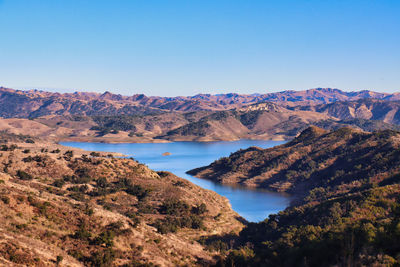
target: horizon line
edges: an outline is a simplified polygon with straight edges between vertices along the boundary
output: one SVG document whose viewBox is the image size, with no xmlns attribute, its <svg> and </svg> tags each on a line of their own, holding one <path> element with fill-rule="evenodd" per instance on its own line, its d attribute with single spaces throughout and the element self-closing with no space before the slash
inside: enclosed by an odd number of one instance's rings
<svg viewBox="0 0 400 267">
<path fill-rule="evenodd" d="M 0 85 L 0 88 L 5 89 L 9 89 L 17 91 L 23 91 L 27 92 L 30 91 L 34 91 L 52 93 L 66 94 L 85 93 L 89 93 L 102 95 L 103 94 L 110 93 L 116 95 L 127 96 L 140 95 L 144 95 L 148 97 L 185 97 L 195 96 L 202 95 L 210 95 L 214 96 L 223 95 L 233 94 L 240 95 L 262 95 L 279 93 L 288 92 L 301 92 L 313 90 L 327 89 L 336 90 L 347 93 L 364 92 L 372 92 L 382 94 L 386 94 L 390 95 L 393 94 L 400 93 L 400 91 L 396 91 L 392 93 L 375 91 L 372 89 L 342 89 L 331 87 L 317 87 L 305 89 L 293 89 L 279 90 L 270 92 L 260 93 L 262 92 L 248 93 L 229 92 L 227 93 L 210 93 L 206 92 L 189 95 L 161 96 L 162 95 L 146 95 L 148 94 L 138 92 L 131 95 L 122 94 L 109 89 L 101 92 L 99 91 L 86 91 L 83 89 L 61 88 L 41 87 L 11 87 Z"/>
</svg>

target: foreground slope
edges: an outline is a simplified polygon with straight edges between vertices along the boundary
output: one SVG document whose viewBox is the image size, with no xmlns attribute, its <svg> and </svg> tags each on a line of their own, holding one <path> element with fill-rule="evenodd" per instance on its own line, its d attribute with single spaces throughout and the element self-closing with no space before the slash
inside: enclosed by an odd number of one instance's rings
<svg viewBox="0 0 400 267">
<path fill-rule="evenodd" d="M 236 239 L 228 238 L 216 238 L 208 240 L 210 247 L 221 251 L 228 255 L 219 262 L 218 266 L 351 266 L 400 266 L 400 248 L 398 240 L 400 239 L 400 197 L 399 173 L 396 178 L 389 180 L 385 183 L 371 183 L 345 194 L 340 193 L 328 196 L 322 192 L 317 199 L 309 199 L 306 203 L 299 205 L 294 205 L 275 215 L 271 215 L 261 223 L 251 223 L 242 231 Z"/>
<path fill-rule="evenodd" d="M 367 133 L 345 128 L 331 132 L 314 127 L 306 130 L 297 138 L 285 145 L 269 149 L 252 148 L 237 152 L 206 167 L 193 171 L 201 176 L 215 179 L 221 182 L 249 182 L 272 189 L 292 192 L 296 198 L 288 209 L 270 216 L 260 223 L 252 223 L 246 226 L 237 237 L 228 236 L 208 238 L 205 242 L 210 248 L 228 256 L 220 258 L 219 266 L 400 266 L 400 248 L 398 240 L 400 239 L 400 132 L 386 131 Z"/>
<path fill-rule="evenodd" d="M 215 252 L 207 251 L 197 240 L 202 236 L 226 234 L 240 230 L 242 225 L 237 214 L 231 210 L 228 200 L 211 191 L 205 190 L 168 172 L 155 172 L 132 159 L 116 158 L 109 154 L 91 153 L 43 142 L 21 135 L 12 135 L 1 132 L 0 164 L 0 265 L 26 265 L 49 266 L 59 262 L 66 266 L 103 266 L 120 265 L 131 266 L 155 264 L 166 266 L 209 264 L 215 262 Z"/>
</svg>

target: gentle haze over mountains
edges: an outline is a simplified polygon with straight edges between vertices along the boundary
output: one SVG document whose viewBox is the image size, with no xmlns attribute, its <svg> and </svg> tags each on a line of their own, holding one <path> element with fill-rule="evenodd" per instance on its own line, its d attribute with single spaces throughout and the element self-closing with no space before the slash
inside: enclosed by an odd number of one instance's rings
<svg viewBox="0 0 400 267">
<path fill-rule="evenodd" d="M 380 92 L 394 92 L 399 90 L 400 54 L 398 47 L 400 40 L 400 2 L 388 0 L 376 1 L 207 1 L 80 1 L 76 0 L 66 1 L 45 0 L 41 1 L 3 0 L 0 4 L 0 29 L 2 40 L 0 44 L 0 85 L 15 88 L 52 88 L 57 91 L 109 91 L 126 95 L 138 93 L 163 96 L 192 95 L 199 93 L 219 93 L 236 92 L 240 93 L 269 92 L 291 89 L 298 90 L 319 87 L 334 87 L 346 90 L 357 90 L 368 89 Z"/>
</svg>

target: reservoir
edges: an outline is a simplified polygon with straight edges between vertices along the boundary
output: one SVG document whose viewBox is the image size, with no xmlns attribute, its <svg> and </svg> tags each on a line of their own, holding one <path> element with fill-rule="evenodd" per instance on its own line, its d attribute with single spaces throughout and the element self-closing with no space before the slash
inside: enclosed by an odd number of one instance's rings
<svg viewBox="0 0 400 267">
<path fill-rule="evenodd" d="M 242 187 L 235 187 L 218 184 L 211 181 L 194 177 L 185 173 L 186 171 L 209 164 L 220 157 L 228 156 L 235 151 L 253 146 L 257 146 L 263 148 L 267 148 L 286 143 L 282 141 L 243 140 L 238 141 L 198 142 L 147 143 L 127 143 L 117 144 L 95 143 L 71 142 L 61 142 L 62 145 L 69 146 L 91 151 L 118 152 L 129 156 L 157 171 L 169 171 L 180 177 L 186 179 L 203 188 L 208 189 L 228 198 L 233 209 L 248 221 L 253 222 L 258 222 L 267 218 L 269 214 L 276 213 L 285 209 L 288 205 L 290 200 L 287 195 L 271 192 L 264 190 L 251 189 Z"/>
</svg>

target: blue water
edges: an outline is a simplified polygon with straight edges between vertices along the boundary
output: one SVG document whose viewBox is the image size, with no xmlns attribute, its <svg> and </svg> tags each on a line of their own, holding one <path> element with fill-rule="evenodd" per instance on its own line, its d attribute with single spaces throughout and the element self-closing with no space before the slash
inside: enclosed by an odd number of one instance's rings
<svg viewBox="0 0 400 267">
<path fill-rule="evenodd" d="M 159 170 L 169 171 L 180 177 L 184 178 L 201 187 L 207 189 L 212 190 L 219 194 L 228 198 L 233 209 L 248 221 L 255 222 L 264 220 L 269 214 L 276 213 L 286 208 L 289 203 L 289 197 L 285 195 L 263 190 L 258 190 L 241 187 L 235 187 L 220 185 L 208 180 L 196 178 L 185 173 L 186 171 L 209 164 L 220 157 L 227 156 L 241 148 L 247 148 L 251 146 L 257 146 L 262 148 L 266 148 L 285 143 L 281 141 L 241 140 L 230 142 L 183 142 L 161 143 L 130 143 L 116 144 L 94 143 L 68 142 L 62 142 L 63 145 L 79 148 L 91 151 L 118 152 L 132 157 L 148 166 L 154 170 L 161 171 Z M 161 156 L 165 152 L 170 152 L 171 156 Z"/>
</svg>

